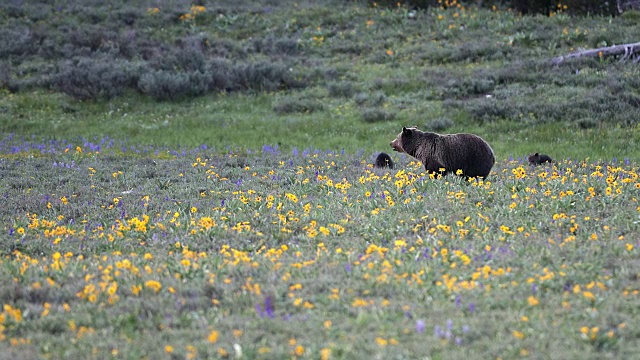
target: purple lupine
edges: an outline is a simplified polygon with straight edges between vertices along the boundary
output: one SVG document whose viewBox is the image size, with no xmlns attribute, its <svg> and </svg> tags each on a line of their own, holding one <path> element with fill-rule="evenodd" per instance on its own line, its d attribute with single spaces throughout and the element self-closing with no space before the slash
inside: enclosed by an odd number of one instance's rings
<svg viewBox="0 0 640 360">
<path fill-rule="evenodd" d="M 264 302 L 264 311 L 267 317 L 272 318 L 276 317 L 275 316 L 275 307 L 271 298 L 271 296 L 267 295 Z"/>
<path fill-rule="evenodd" d="M 439 338 L 443 337 L 444 333 L 442 331 L 441 327 L 439 325 L 435 325 L 434 328 L 434 336 L 438 338 Z"/>
</svg>

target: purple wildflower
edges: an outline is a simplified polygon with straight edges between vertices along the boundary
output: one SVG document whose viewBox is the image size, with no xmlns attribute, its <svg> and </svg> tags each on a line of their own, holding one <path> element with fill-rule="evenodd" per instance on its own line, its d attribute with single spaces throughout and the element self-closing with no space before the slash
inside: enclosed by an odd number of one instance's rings
<svg viewBox="0 0 640 360">
<path fill-rule="evenodd" d="M 348 273 L 352 272 L 351 271 L 351 264 L 349 263 L 348 262 L 345 266 L 345 271 Z"/>
<path fill-rule="evenodd" d="M 265 314 L 270 318 L 274 318 L 275 316 L 275 309 L 271 296 L 266 296 L 264 306 Z"/>
<path fill-rule="evenodd" d="M 435 325 L 434 328 L 434 336 L 438 338 L 439 338 L 443 337 L 444 333 L 442 331 L 441 327 L 437 325 Z"/>
</svg>

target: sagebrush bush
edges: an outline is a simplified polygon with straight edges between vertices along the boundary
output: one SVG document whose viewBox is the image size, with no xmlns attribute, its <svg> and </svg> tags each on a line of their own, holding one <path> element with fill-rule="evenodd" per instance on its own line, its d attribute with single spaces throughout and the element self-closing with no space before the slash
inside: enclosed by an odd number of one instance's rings
<svg viewBox="0 0 640 360">
<path fill-rule="evenodd" d="M 68 36 L 68 43 L 78 48 L 87 48 L 94 52 L 104 46 L 108 46 L 110 44 L 116 43 L 118 37 L 115 32 L 105 27 L 97 25 L 95 26 L 89 26 L 85 25 L 71 31 Z"/>
<path fill-rule="evenodd" d="M 125 7 L 118 9 L 112 13 L 114 20 L 118 23 L 124 26 L 133 26 L 139 19 L 143 17 L 143 12 L 139 7 L 125 6 Z"/>
<path fill-rule="evenodd" d="M 317 111 L 320 111 L 324 109 L 322 102 L 316 99 L 310 98 L 306 96 L 286 96 L 276 100 L 272 107 L 273 111 L 279 114 L 302 113 L 309 113 Z"/>
<path fill-rule="evenodd" d="M 252 43 L 254 52 L 270 55 L 276 55 L 280 57 L 285 56 L 291 56 L 299 53 L 299 44 L 296 39 L 287 37 L 278 37 L 271 35 L 264 38 L 255 38 Z"/>
<path fill-rule="evenodd" d="M 220 38 L 222 39 L 207 39 L 207 53 L 209 56 L 229 59 L 246 59 L 249 53 L 242 45 L 236 41 L 232 41 L 228 39 Z"/>
<path fill-rule="evenodd" d="M 32 33 L 30 29 L 26 27 L 21 27 L 16 26 L 4 28 L 0 33 L 0 59 L 7 59 L 15 57 L 24 57 L 32 54 L 36 51 L 36 47 L 32 40 Z"/>
<path fill-rule="evenodd" d="M 229 91 L 233 90 L 233 81 L 234 71 L 233 64 L 228 60 L 221 58 L 215 58 L 208 61 L 206 73 L 207 71 L 209 78 L 208 89 L 214 91 Z"/>
<path fill-rule="evenodd" d="M 189 97 L 202 96 L 208 89 L 210 83 L 208 74 L 195 71 L 191 73 L 178 72 L 174 71 L 157 70 L 148 72 L 142 75 L 138 83 L 138 87 L 141 92 L 150 96 L 156 100 L 161 101 L 168 101 L 177 100 Z"/>
<path fill-rule="evenodd" d="M 348 81 L 340 81 L 336 82 L 331 82 L 327 84 L 327 88 L 330 96 L 339 98 L 340 97 L 346 98 L 350 98 L 355 94 L 356 88 L 353 83 L 354 82 Z"/>
<path fill-rule="evenodd" d="M 167 71 L 187 72 L 198 71 L 204 72 L 207 60 L 201 44 L 197 38 L 187 38 L 179 40 L 179 46 L 175 47 L 166 47 L 162 46 L 154 49 L 149 60 L 149 64 L 153 69 Z"/>
<path fill-rule="evenodd" d="M 233 90 L 240 90 L 265 91 L 273 91 L 305 87 L 305 85 L 302 81 L 295 78 L 289 68 L 282 64 L 266 62 L 251 63 L 239 64 L 234 67 L 232 78 Z"/>
<path fill-rule="evenodd" d="M 361 116 L 364 121 L 368 123 L 388 121 L 394 120 L 396 118 L 396 114 L 389 110 L 379 107 L 368 107 L 361 110 Z"/>
<path fill-rule="evenodd" d="M 56 74 L 52 76 L 51 81 L 52 86 L 60 91 L 77 99 L 82 100 L 95 100 L 100 98 L 109 99 L 121 95 L 125 89 L 135 87 L 140 76 L 140 67 L 138 64 L 129 62 L 125 60 L 120 60 L 104 57 L 102 58 L 78 58 L 62 62 L 58 65 L 58 69 Z"/>
<path fill-rule="evenodd" d="M 434 119 L 433 119 L 426 122 L 425 127 L 428 131 L 439 132 L 447 129 L 454 125 L 454 121 L 449 118 L 445 117 L 439 117 Z"/>
<path fill-rule="evenodd" d="M 366 107 L 380 107 L 387 103 L 388 99 L 387 95 L 382 91 L 376 91 L 372 93 L 363 92 L 357 93 L 354 98 L 355 103 L 359 106 Z"/>
</svg>

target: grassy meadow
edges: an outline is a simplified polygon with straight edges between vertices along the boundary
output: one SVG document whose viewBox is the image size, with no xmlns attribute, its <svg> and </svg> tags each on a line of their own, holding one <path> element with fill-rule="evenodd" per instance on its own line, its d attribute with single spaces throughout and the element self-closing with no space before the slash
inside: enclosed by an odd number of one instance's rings
<svg viewBox="0 0 640 360">
<path fill-rule="evenodd" d="M 197 6 L 188 1 L 116 2 L 66 0 L 0 4 L 0 192 L 0 277 L 0 359 L 202 359 L 206 358 L 313 359 L 604 359 L 633 358 L 640 350 L 640 276 L 639 131 L 640 71 L 636 63 L 613 58 L 577 59 L 553 67 L 548 59 L 578 50 L 638 41 L 637 15 L 631 11 L 614 18 L 593 16 L 572 17 L 560 11 L 549 16 L 521 16 L 506 8 L 479 8 L 451 2 L 414 13 L 404 6 L 388 8 L 360 2 L 204 2 Z M 495 150 L 497 161 L 488 179 L 432 178 L 411 157 L 390 152 L 389 143 L 405 124 L 440 132 L 472 132 L 485 138 Z M 536 168 L 526 163 L 526 154 L 539 151 L 550 154 L 557 162 Z M 377 170 L 372 165 L 379 151 L 391 153 L 397 167 Z"/>
<path fill-rule="evenodd" d="M 256 152 L 239 151 L 221 155 L 202 149 L 181 152 L 95 143 L 51 142 L 35 146 L 5 139 L 2 161 L 3 220 L 0 271 L 5 281 L 1 286 L 0 338 L 13 357 L 78 358 L 442 358 L 580 358 L 584 359 L 629 358 L 639 350 L 638 334 L 640 285 L 638 281 L 640 190 L 637 165 L 626 162 L 606 164 L 566 160 L 544 167 L 531 167 L 520 160 L 500 161 L 487 181 L 465 182 L 458 178 L 433 179 L 424 175 L 422 165 L 401 158 L 396 171 L 372 168 L 372 158 L 361 154 L 302 150 L 283 152 L 270 146 Z"/>
</svg>

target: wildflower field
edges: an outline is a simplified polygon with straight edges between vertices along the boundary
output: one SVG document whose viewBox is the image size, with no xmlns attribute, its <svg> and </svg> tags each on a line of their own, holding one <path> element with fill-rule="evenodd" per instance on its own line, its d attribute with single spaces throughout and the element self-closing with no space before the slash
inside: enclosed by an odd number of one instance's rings
<svg viewBox="0 0 640 360">
<path fill-rule="evenodd" d="M 304 150 L 285 152 L 268 145 L 257 151 L 238 150 L 219 155 L 204 148 L 177 151 L 120 145 L 109 139 L 76 143 L 57 141 L 35 143 L 8 137 L 1 142 L 0 187 L 5 202 L 0 213 L 0 274 L 5 281 L 0 285 L 0 339 L 8 357 L 83 358 L 321 358 L 580 358 L 585 359 L 628 358 L 639 351 L 639 282 L 638 278 L 640 218 L 638 165 L 625 159 L 604 163 L 564 160 L 548 166 L 532 167 L 520 159 L 498 161 L 489 179 L 465 181 L 452 175 L 438 180 L 424 175 L 422 166 L 405 156 L 397 158 L 397 170 L 373 169 L 373 154 Z"/>
<path fill-rule="evenodd" d="M 628 359 L 640 353 L 640 164 L 640 69 L 634 60 L 609 57 L 571 59 L 552 66 L 548 60 L 575 51 L 638 41 L 638 11 L 629 11 L 617 16 L 571 16 L 564 2 L 545 15 L 526 16 L 506 7 L 445 0 L 418 11 L 402 4 L 331 0 L 286 2 L 157 0 L 148 1 L 56 0 L 0 3 L 0 278 L 0 359 L 197 359 L 214 358 L 275 359 Z M 443 133 L 468 132 L 483 136 L 493 148 L 498 161 L 487 179 L 433 178 L 411 157 L 392 152 L 395 169 L 374 169 L 373 161 L 405 125 Z M 527 164 L 525 155 L 538 151 L 550 154 L 557 162 L 536 168 Z"/>
</svg>

